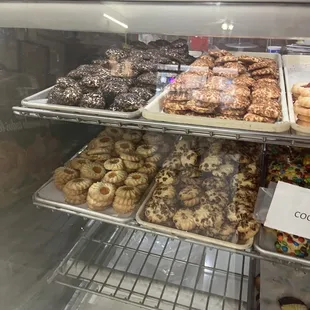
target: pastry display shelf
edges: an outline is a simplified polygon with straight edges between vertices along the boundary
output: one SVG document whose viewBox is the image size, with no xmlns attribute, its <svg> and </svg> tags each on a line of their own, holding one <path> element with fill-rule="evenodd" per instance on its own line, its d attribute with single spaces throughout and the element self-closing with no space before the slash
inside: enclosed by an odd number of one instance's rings
<svg viewBox="0 0 310 310">
<path fill-rule="evenodd" d="M 54 120 L 101 125 L 107 126 L 141 130 L 154 131 L 166 133 L 186 135 L 201 136 L 253 142 L 283 145 L 297 146 L 309 148 L 310 146 L 310 136 L 300 136 L 289 133 L 271 133 L 252 131 L 234 129 L 183 124 L 147 120 L 143 118 L 133 119 L 112 118 L 69 113 L 56 111 L 52 111 L 15 106 L 13 109 L 14 114 L 23 117 L 30 117 Z"/>
<path fill-rule="evenodd" d="M 190 309 L 195 310 L 206 309 L 219 310 L 238 309 L 242 310 L 253 309 L 254 291 L 254 260 L 242 255 L 191 243 L 125 227 L 119 227 L 112 225 L 104 225 L 95 221 L 84 233 L 53 273 L 49 280 L 84 292 L 119 300 L 126 303 L 134 304 L 147 309 Z"/>
<path fill-rule="evenodd" d="M 159 231 L 141 226 L 134 220 L 126 223 L 122 223 L 116 222 L 110 219 L 99 219 L 95 216 L 82 214 L 72 210 L 63 209 L 60 207 L 56 207 L 46 204 L 39 203 L 35 203 L 37 208 L 45 208 L 50 209 L 52 212 L 57 211 L 61 211 L 69 215 L 75 215 L 83 217 L 84 219 L 88 219 L 96 221 L 97 225 L 104 225 L 104 223 L 110 224 L 116 227 L 129 229 L 158 236 L 169 238 L 176 240 L 182 241 L 201 246 L 207 246 L 214 249 L 237 254 L 247 257 L 251 259 L 261 259 L 277 264 L 283 264 L 292 267 L 296 269 L 305 269 L 310 270 L 310 266 L 307 260 L 304 264 L 302 260 L 298 263 L 291 261 L 290 257 L 287 258 L 282 256 L 284 255 L 278 257 L 276 254 L 274 256 L 266 255 L 263 253 L 256 252 L 253 247 L 247 250 L 240 250 L 227 247 L 223 246 L 219 244 L 214 244 L 203 242 L 193 239 L 188 238 L 184 238 Z"/>
</svg>

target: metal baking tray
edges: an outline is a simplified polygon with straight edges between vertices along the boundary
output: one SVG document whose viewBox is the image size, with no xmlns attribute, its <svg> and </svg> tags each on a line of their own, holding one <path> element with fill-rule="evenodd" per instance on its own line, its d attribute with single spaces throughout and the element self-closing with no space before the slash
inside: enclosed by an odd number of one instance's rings
<svg viewBox="0 0 310 310">
<path fill-rule="evenodd" d="M 144 118 L 159 121 L 164 121 L 176 123 L 182 123 L 189 124 L 210 126 L 226 128 L 231 128 L 255 131 L 276 132 L 285 132 L 290 129 L 290 125 L 287 106 L 284 80 L 281 56 L 278 54 L 263 53 L 247 52 L 248 53 L 240 52 L 235 52 L 234 55 L 245 55 L 263 57 L 269 58 L 277 60 L 279 71 L 279 83 L 281 90 L 281 99 L 283 121 L 274 123 L 275 124 L 256 122 L 250 122 L 238 120 L 227 120 L 215 118 L 211 118 L 196 116 L 191 116 L 162 113 L 161 101 L 164 97 L 167 91 L 162 92 L 161 94 L 150 99 L 149 104 L 143 109 L 142 114 Z"/>
<path fill-rule="evenodd" d="M 55 111 L 76 113 L 77 114 L 82 114 L 86 115 L 114 117 L 130 119 L 133 118 L 137 118 L 141 116 L 142 110 L 143 108 L 133 112 L 125 112 L 113 111 L 102 109 L 85 108 L 81 107 L 53 104 L 47 104 L 47 98 L 49 91 L 55 86 L 52 86 L 26 98 L 21 101 L 21 105 L 25 107 L 32 108 L 50 110 Z"/>
<path fill-rule="evenodd" d="M 229 248 L 241 250 L 246 250 L 252 247 L 254 238 L 249 239 L 246 244 L 238 244 L 209 237 L 204 236 L 197 234 L 180 230 L 173 228 L 160 225 L 148 222 L 144 218 L 144 210 L 147 203 L 151 198 L 154 191 L 156 187 L 156 183 L 145 198 L 136 214 L 136 221 L 141 225 L 145 227 L 150 229 L 159 231 L 174 236 L 182 237 L 182 238 L 190 240 L 196 240 L 208 244 L 214 244 Z"/>
<path fill-rule="evenodd" d="M 304 265 L 310 267 L 310 257 L 306 258 L 301 258 L 288 255 L 282 253 L 278 253 L 275 249 L 274 244 L 276 240 L 275 234 L 271 232 L 262 227 L 257 235 L 256 235 L 254 243 L 254 249 L 258 252 L 264 256 L 274 258 L 281 260 L 290 262 L 296 264 Z"/>
<path fill-rule="evenodd" d="M 296 119 L 291 91 L 293 84 L 301 82 L 305 82 L 310 83 L 310 56 L 302 55 L 283 55 L 283 61 L 285 80 L 287 92 L 287 100 L 288 104 L 289 116 L 291 127 L 297 135 L 310 135 L 310 127 L 301 126 L 296 123 Z"/>
</svg>

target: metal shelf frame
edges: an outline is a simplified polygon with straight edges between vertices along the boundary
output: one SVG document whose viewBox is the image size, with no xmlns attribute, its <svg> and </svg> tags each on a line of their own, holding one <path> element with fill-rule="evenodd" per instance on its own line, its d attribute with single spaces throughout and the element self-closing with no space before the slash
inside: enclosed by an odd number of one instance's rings
<svg viewBox="0 0 310 310">
<path fill-rule="evenodd" d="M 105 219 L 103 222 L 97 220 L 99 219 L 90 215 L 86 217 L 86 216 L 74 211 L 62 209 L 63 208 L 47 205 L 43 205 L 35 202 L 36 207 L 41 208 L 49 208 L 52 212 L 57 211 L 65 212 L 69 215 L 75 215 L 84 217 L 84 219 L 89 219 L 95 221 L 100 225 L 103 223 L 111 224 L 116 226 L 134 230 L 158 236 L 169 238 L 173 238 L 174 240 L 178 240 L 201 246 L 208 247 L 227 252 L 238 254 L 247 257 L 251 259 L 255 259 L 268 261 L 274 264 L 283 264 L 291 267 L 297 270 L 303 269 L 304 270 L 310 270 L 310 266 L 307 264 L 297 263 L 290 260 L 282 260 L 277 257 L 271 257 L 260 253 L 256 251 L 253 246 L 251 249 L 245 250 L 238 250 L 215 244 L 211 244 L 203 242 L 198 241 L 193 239 L 187 239 L 180 237 L 171 235 L 158 231 L 141 226 L 134 220 L 130 222 L 126 223 L 116 223 L 112 220 Z"/>
<path fill-rule="evenodd" d="M 174 134 L 200 136 L 226 139 L 271 144 L 295 146 L 310 148 L 310 137 L 296 135 L 292 133 L 272 133 L 223 128 L 172 123 L 152 121 L 143 118 L 133 119 L 112 118 L 69 113 L 21 107 L 13 107 L 13 113 L 21 117 L 29 117 L 45 119 L 71 122 L 114 127 L 161 132 Z"/>
<path fill-rule="evenodd" d="M 89 230 L 84 233 L 53 273 L 49 280 L 84 292 L 121 300 L 127 303 L 132 303 L 148 309 L 187 309 L 191 310 L 210 309 L 240 309 L 252 309 L 254 270 L 253 258 L 238 254 L 191 243 L 129 228 L 111 225 L 103 225 L 99 222 L 93 222 Z"/>
</svg>

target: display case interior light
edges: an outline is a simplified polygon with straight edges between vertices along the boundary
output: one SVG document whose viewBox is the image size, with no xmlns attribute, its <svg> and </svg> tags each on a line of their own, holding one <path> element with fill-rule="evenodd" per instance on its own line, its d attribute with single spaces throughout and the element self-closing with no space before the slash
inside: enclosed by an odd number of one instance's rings
<svg viewBox="0 0 310 310">
<path fill-rule="evenodd" d="M 222 30 L 226 31 L 229 30 L 231 30 L 229 31 L 233 30 L 234 26 L 233 24 L 229 24 L 225 22 L 225 24 L 224 22 L 221 26 Z"/>
<path fill-rule="evenodd" d="M 108 19 L 121 26 L 124 28 L 128 29 L 128 25 L 124 23 L 109 15 L 104 13 L 103 16 Z"/>
</svg>

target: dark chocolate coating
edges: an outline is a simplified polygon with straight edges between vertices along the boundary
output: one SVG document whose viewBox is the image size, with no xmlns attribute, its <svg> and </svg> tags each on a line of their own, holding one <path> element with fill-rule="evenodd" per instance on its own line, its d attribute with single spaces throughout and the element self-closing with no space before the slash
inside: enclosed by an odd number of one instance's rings
<svg viewBox="0 0 310 310">
<path fill-rule="evenodd" d="M 108 57 L 106 58 L 112 59 L 118 61 L 119 61 L 126 58 L 128 56 L 127 52 L 121 49 L 117 48 L 111 48 L 107 50 L 105 54 Z"/>
<path fill-rule="evenodd" d="M 73 79 L 69 77 L 61 77 L 56 80 L 56 85 L 61 88 L 74 87 L 78 86 L 77 82 Z"/>
<path fill-rule="evenodd" d="M 141 84 L 157 85 L 157 73 L 155 72 L 147 72 L 149 73 L 144 73 L 138 76 L 137 78 L 137 82 Z"/>
<path fill-rule="evenodd" d="M 111 78 L 106 79 L 104 84 L 102 85 L 101 89 L 103 93 L 106 93 L 111 95 L 115 95 L 128 92 L 128 88 L 129 88 L 125 81 L 126 79 L 117 78 L 113 77 L 109 77 Z"/>
<path fill-rule="evenodd" d="M 138 94 L 132 93 L 124 93 L 116 96 L 114 101 L 110 107 L 111 110 L 116 111 L 130 112 L 135 111 L 142 107 L 146 104 L 146 101 L 140 97 L 139 96 Z"/>
<path fill-rule="evenodd" d="M 185 39 L 177 39 L 171 42 L 171 46 L 175 47 L 177 48 L 182 47 L 186 45 L 187 47 L 187 40 Z"/>
<path fill-rule="evenodd" d="M 99 65 L 104 68 L 109 68 L 109 60 L 107 59 L 96 59 L 92 61 L 92 64 L 97 65 Z"/>
<path fill-rule="evenodd" d="M 47 103 L 52 104 L 62 104 L 62 97 L 63 89 L 57 85 L 50 90 L 50 91 L 48 95 Z"/>
<path fill-rule="evenodd" d="M 68 87 L 63 91 L 62 96 L 63 104 L 68 105 L 77 105 L 82 96 L 82 92 L 80 88 L 81 87 Z"/>
<path fill-rule="evenodd" d="M 104 109 L 105 105 L 105 101 L 103 95 L 102 96 L 101 92 L 90 92 L 92 93 L 87 93 L 83 95 L 80 101 L 79 106 L 82 107 L 89 108 Z"/>
<path fill-rule="evenodd" d="M 166 40 L 160 39 L 155 41 L 154 40 L 155 45 L 159 47 L 165 46 L 169 46 L 170 44 L 170 42 Z"/>
<path fill-rule="evenodd" d="M 67 76 L 73 79 L 78 80 L 82 79 L 83 77 L 88 75 L 90 74 L 89 70 L 86 70 L 82 68 L 78 68 L 76 69 L 75 69 L 69 72 Z"/>
<path fill-rule="evenodd" d="M 139 87 L 133 87 L 129 89 L 129 92 L 132 93 L 136 94 L 141 98 L 147 101 L 148 100 L 152 97 L 154 96 L 155 92 L 147 88 Z"/>
<path fill-rule="evenodd" d="M 157 62 L 151 61 L 146 61 L 142 60 L 140 61 L 132 61 L 132 67 L 136 70 L 141 73 L 144 72 L 157 71 L 158 67 Z"/>
<path fill-rule="evenodd" d="M 83 77 L 81 81 L 80 82 L 81 87 L 94 88 L 99 88 L 102 84 L 104 80 L 104 78 L 100 76 L 96 75 L 90 75 Z"/>
<path fill-rule="evenodd" d="M 147 43 L 146 45 L 144 42 L 138 41 L 133 41 L 131 42 L 130 43 L 130 47 L 141 50 L 145 50 L 148 49 Z"/>
</svg>

